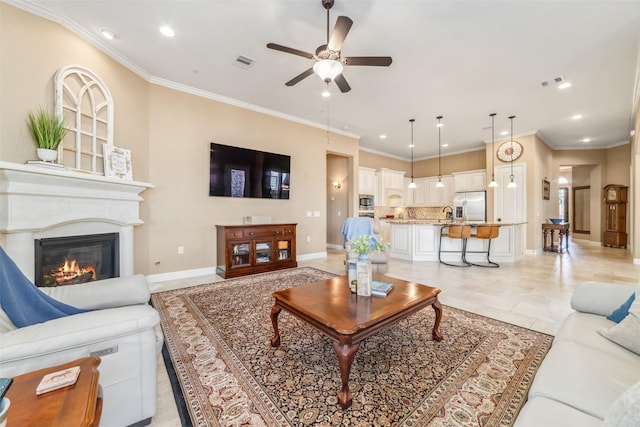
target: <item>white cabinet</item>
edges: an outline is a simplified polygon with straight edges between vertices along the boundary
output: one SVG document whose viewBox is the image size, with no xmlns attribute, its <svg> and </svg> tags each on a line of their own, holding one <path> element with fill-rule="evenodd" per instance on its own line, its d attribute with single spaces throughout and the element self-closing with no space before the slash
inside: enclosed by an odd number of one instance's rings
<svg viewBox="0 0 640 427">
<path fill-rule="evenodd" d="M 374 201 L 377 205 L 378 181 L 377 174 L 374 169 L 363 167 L 359 167 L 359 194 L 367 194 L 374 195 Z"/>
<path fill-rule="evenodd" d="M 405 171 L 397 171 L 384 168 L 380 168 L 378 172 L 379 177 L 381 186 L 385 189 L 400 189 L 403 187 Z"/>
<path fill-rule="evenodd" d="M 403 198 L 405 194 L 404 181 L 405 171 L 396 171 L 384 168 L 378 169 L 378 196 L 380 199 L 380 205 L 395 207 L 404 206 L 405 204 Z"/>
<path fill-rule="evenodd" d="M 411 207 L 416 206 L 415 203 L 415 194 L 416 189 L 412 189 L 408 187 L 411 182 L 411 178 L 404 178 L 404 193 L 403 202 L 405 206 L 407 206 Z M 414 182 L 415 184 L 415 179 Z"/>
<path fill-rule="evenodd" d="M 390 257 L 408 260 L 412 260 L 413 232 L 413 225 L 409 224 L 393 224 L 392 222 L 390 229 Z"/>
<path fill-rule="evenodd" d="M 428 206 L 428 178 L 417 178 L 413 180 L 417 187 L 413 191 L 413 199 L 411 204 L 407 206 L 418 207 Z"/>
<path fill-rule="evenodd" d="M 482 191 L 486 189 L 486 170 L 476 170 L 472 171 L 453 173 L 455 190 L 456 192 L 465 191 Z"/>
</svg>

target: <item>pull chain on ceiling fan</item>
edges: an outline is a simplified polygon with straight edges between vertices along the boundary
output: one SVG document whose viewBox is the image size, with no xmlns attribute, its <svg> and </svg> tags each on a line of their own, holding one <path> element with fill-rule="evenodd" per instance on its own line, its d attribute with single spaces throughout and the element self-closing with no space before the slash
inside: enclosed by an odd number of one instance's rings
<svg viewBox="0 0 640 427">
<path fill-rule="evenodd" d="M 339 16 L 332 32 L 330 34 L 330 10 L 334 4 L 334 0 L 320 0 L 327 12 L 326 35 L 326 44 L 319 46 L 314 54 L 274 43 L 267 43 L 268 48 L 304 57 L 315 61 L 312 67 L 304 71 L 284 84 L 288 86 L 293 86 L 309 76 L 315 73 L 327 84 L 335 82 L 342 93 L 352 90 L 342 73 L 344 66 L 389 66 L 392 61 L 392 57 L 349 57 L 341 58 L 342 45 L 353 24 L 352 20 L 345 16 Z"/>
</svg>

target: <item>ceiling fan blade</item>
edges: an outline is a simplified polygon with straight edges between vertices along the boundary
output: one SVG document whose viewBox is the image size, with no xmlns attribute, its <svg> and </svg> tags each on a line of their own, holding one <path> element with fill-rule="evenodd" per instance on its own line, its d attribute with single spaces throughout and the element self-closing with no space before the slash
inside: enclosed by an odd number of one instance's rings
<svg viewBox="0 0 640 427">
<path fill-rule="evenodd" d="M 311 53 L 306 52 L 296 49 L 291 48 L 277 44 L 273 43 L 268 43 L 267 46 L 268 48 L 300 56 L 304 57 L 308 59 L 313 59 L 314 55 Z"/>
<path fill-rule="evenodd" d="M 350 92 L 351 88 L 350 86 L 347 82 L 343 74 L 338 74 L 334 79 L 334 81 L 342 93 Z"/>
<path fill-rule="evenodd" d="M 343 61 L 345 65 L 352 66 L 389 66 L 392 62 L 392 57 L 346 57 Z"/>
<path fill-rule="evenodd" d="M 292 86 L 298 83 L 302 80 L 311 75 L 314 73 L 313 68 L 311 68 L 303 72 L 289 81 L 284 84 L 287 86 Z"/>
<path fill-rule="evenodd" d="M 329 40 L 328 45 L 329 50 L 334 51 L 340 51 L 343 43 L 353 23 L 351 19 L 345 16 L 339 16 L 332 32 Z"/>
</svg>

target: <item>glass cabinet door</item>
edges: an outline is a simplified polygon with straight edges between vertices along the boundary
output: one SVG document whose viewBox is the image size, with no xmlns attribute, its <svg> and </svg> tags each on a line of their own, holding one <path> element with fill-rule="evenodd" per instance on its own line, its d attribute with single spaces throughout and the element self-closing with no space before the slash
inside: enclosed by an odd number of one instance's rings
<svg viewBox="0 0 640 427">
<path fill-rule="evenodd" d="M 615 204 L 609 204 L 611 205 L 607 205 L 606 220 L 606 231 L 616 231 L 617 226 L 616 221 L 616 215 L 617 213 Z"/>
<path fill-rule="evenodd" d="M 292 240 L 276 240 L 277 248 L 277 256 L 279 261 L 286 260 L 290 260 L 292 257 Z"/>
<path fill-rule="evenodd" d="M 271 262 L 272 260 L 272 246 L 273 242 L 269 240 L 267 241 L 255 241 L 255 260 L 256 264 Z"/>
<path fill-rule="evenodd" d="M 250 265 L 251 261 L 250 256 L 250 243 L 231 243 L 229 252 L 231 255 L 231 267 L 244 266 Z"/>
</svg>

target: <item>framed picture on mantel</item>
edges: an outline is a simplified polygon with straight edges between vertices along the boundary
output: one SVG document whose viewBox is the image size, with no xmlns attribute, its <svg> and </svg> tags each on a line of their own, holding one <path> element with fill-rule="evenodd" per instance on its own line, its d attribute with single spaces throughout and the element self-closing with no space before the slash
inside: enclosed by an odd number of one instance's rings
<svg viewBox="0 0 640 427">
<path fill-rule="evenodd" d="M 119 148 L 109 144 L 103 144 L 104 168 L 104 174 L 108 177 L 117 177 L 126 180 L 132 180 L 131 150 Z"/>
<path fill-rule="evenodd" d="M 550 182 L 546 180 L 543 180 L 542 185 L 542 191 L 543 199 L 545 200 L 549 200 L 550 198 Z"/>
</svg>

